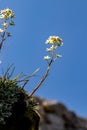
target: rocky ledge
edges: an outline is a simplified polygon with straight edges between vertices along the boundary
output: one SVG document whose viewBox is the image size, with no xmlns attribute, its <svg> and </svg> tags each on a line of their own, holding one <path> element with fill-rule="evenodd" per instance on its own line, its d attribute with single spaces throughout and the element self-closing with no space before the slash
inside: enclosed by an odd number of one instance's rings
<svg viewBox="0 0 87 130">
<path fill-rule="evenodd" d="M 40 130 L 87 130 L 87 119 L 81 118 L 83 117 L 78 117 L 75 112 L 73 112 L 67 109 L 67 107 L 61 103 L 56 101 L 53 101 L 42 98 L 36 97 L 36 99 L 39 104 L 37 107 L 38 110 L 40 114 Z"/>
</svg>

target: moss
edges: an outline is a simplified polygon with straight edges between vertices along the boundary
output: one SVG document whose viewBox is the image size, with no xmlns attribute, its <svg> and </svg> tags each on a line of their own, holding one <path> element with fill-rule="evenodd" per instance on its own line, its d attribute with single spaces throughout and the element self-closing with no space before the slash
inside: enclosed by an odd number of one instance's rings
<svg viewBox="0 0 87 130">
<path fill-rule="evenodd" d="M 32 98 L 27 98 L 28 96 L 26 92 L 13 80 L 8 80 L 4 78 L 0 78 L 0 130 L 38 130 L 40 117 L 39 116 L 39 115 L 35 109 L 36 104 Z"/>
</svg>

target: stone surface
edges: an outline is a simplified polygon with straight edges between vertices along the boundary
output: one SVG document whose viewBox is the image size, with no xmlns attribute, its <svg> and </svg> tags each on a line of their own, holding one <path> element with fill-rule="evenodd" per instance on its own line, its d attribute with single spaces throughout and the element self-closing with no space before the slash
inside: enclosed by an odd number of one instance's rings
<svg viewBox="0 0 87 130">
<path fill-rule="evenodd" d="M 38 104 L 37 108 L 40 114 L 40 130 L 87 130 L 87 119 L 82 118 L 77 116 L 76 113 L 73 112 L 67 109 L 67 107 L 61 103 L 56 101 L 53 101 L 42 98 L 36 97 L 37 102 L 38 100 L 39 106 Z"/>
</svg>

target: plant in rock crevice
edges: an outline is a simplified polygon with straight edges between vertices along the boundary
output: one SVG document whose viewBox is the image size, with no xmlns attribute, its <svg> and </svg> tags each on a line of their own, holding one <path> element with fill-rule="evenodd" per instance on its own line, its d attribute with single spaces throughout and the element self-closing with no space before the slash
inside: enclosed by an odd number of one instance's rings
<svg viewBox="0 0 87 130">
<path fill-rule="evenodd" d="M 26 113 L 30 111 L 34 111 L 33 112 L 36 117 L 36 113 L 34 107 L 38 103 L 35 103 L 32 99 L 32 97 L 34 94 L 39 88 L 45 80 L 47 77 L 49 73 L 51 66 L 51 64 L 59 58 L 61 57 L 61 55 L 57 53 L 56 53 L 59 46 L 60 48 L 63 44 L 63 43 L 62 39 L 58 36 L 50 36 L 46 41 L 46 45 L 50 46 L 46 48 L 46 50 L 48 53 L 48 55 L 43 57 L 45 58 L 44 59 L 47 63 L 47 68 L 45 74 L 44 74 L 39 82 L 29 94 L 26 92 L 24 88 L 27 83 L 29 82 L 30 78 L 34 76 L 39 70 L 39 68 L 34 71 L 31 75 L 27 76 L 21 73 L 22 74 L 19 74 L 13 78 L 11 79 L 12 76 L 14 72 L 15 69 L 16 68 L 11 65 L 8 67 L 6 71 L 3 75 L 4 76 L 0 76 L 0 124 L 5 124 L 8 117 L 12 116 L 12 109 L 14 105 L 14 104 L 18 102 L 20 104 L 24 103 L 27 111 L 23 114 L 26 115 L 27 115 Z M 1 24 L 0 33 L 0 50 L 2 50 L 3 44 L 6 39 L 11 36 L 11 34 L 8 30 L 8 27 L 11 26 L 15 25 L 13 19 L 15 16 L 14 12 L 11 9 L 7 8 L 5 9 L 0 11 L 0 20 Z M 32 114 L 31 114 L 32 116 L 34 115 Z M 39 121 L 39 118 L 38 119 Z"/>
</svg>

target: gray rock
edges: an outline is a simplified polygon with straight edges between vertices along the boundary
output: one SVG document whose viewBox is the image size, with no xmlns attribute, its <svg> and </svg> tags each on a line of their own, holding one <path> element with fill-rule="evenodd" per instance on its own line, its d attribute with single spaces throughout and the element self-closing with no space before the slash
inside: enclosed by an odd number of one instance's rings
<svg viewBox="0 0 87 130">
<path fill-rule="evenodd" d="M 69 110 L 67 108 L 65 105 L 59 102 L 55 101 L 48 100 L 43 98 L 36 97 L 37 102 L 39 102 L 39 106 L 38 104 L 37 108 L 39 112 L 41 117 L 40 118 L 40 130 L 87 130 L 87 119 L 83 118 L 80 117 L 76 115 L 76 113 Z"/>
</svg>

